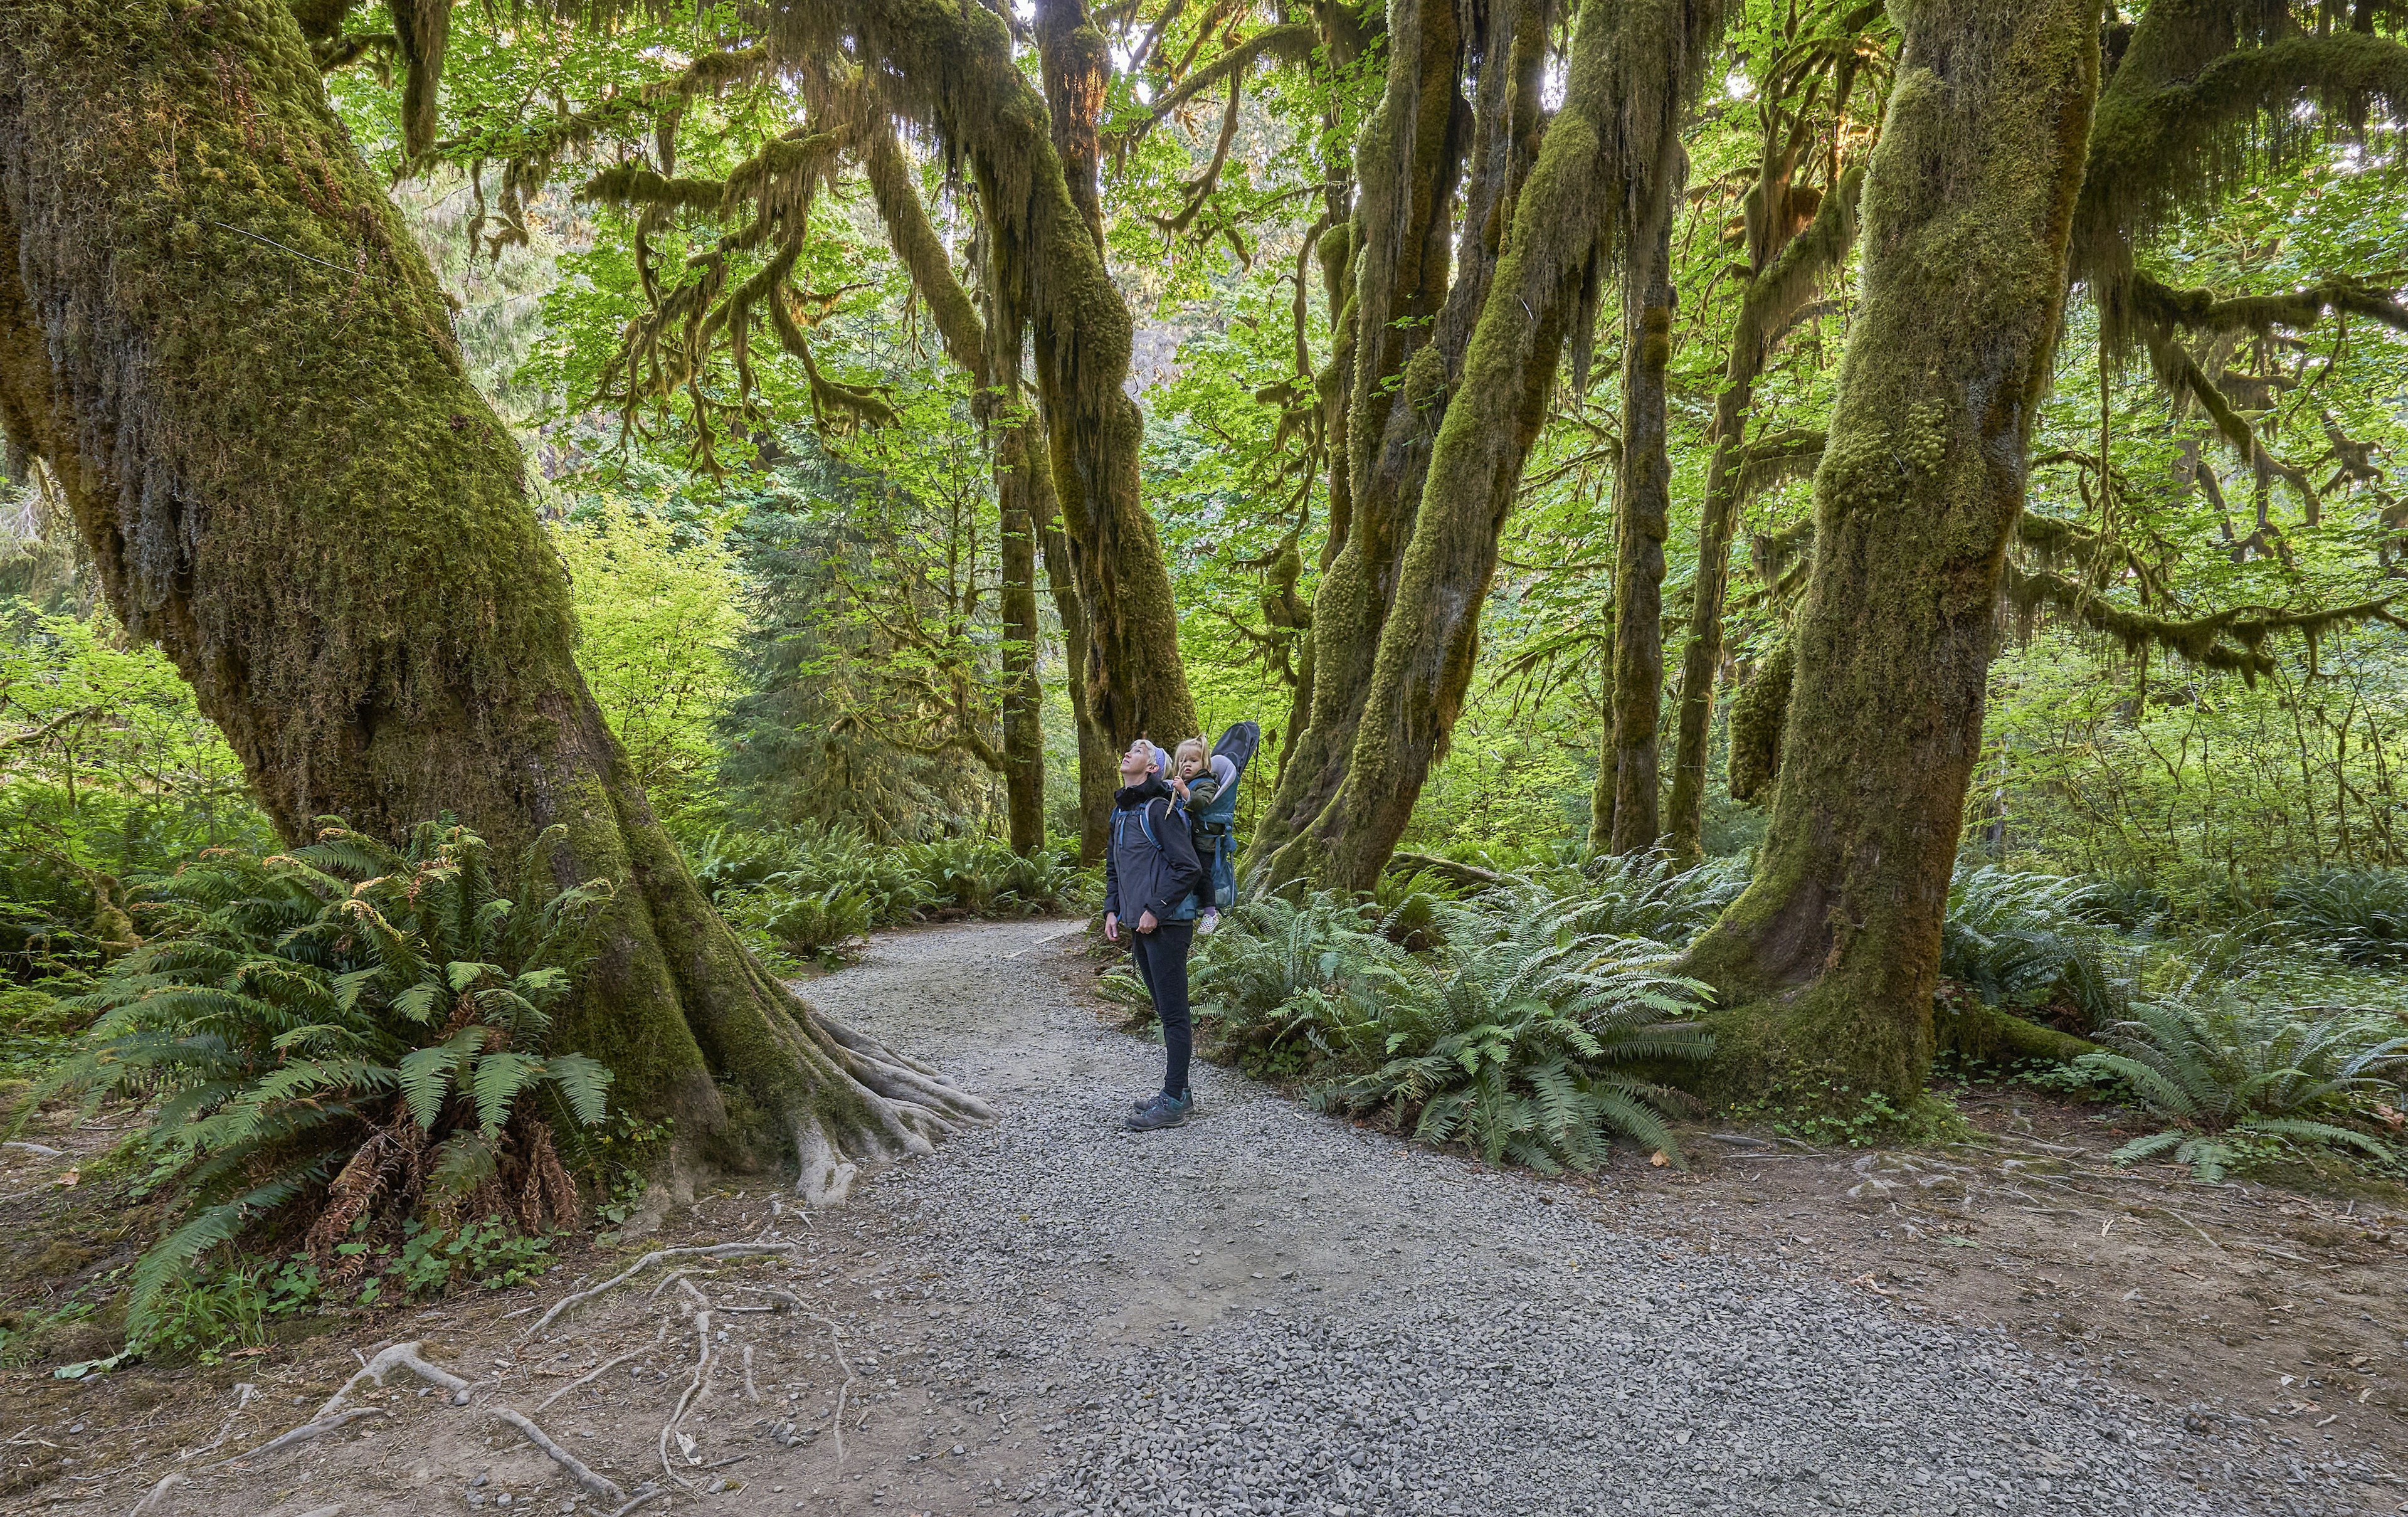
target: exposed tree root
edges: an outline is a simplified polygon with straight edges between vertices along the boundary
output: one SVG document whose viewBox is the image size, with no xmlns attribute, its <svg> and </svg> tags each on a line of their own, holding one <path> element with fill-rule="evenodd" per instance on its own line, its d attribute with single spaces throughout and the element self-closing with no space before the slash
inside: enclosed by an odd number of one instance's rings
<svg viewBox="0 0 2408 1517">
<path fill-rule="evenodd" d="M 856 1180 L 901 1160 L 931 1153 L 937 1141 L 968 1126 L 994 1121 L 996 1113 L 986 1102 L 952 1085 L 932 1066 L 886 1047 L 829 1018 L 818 1015 L 801 1025 L 806 1046 L 796 1051 L 806 1068 L 832 1063 L 853 1086 L 848 1100 L 823 1100 L 794 1108 L 788 1120 L 798 1163 L 796 1193 L 810 1206 L 841 1204 Z"/>
<path fill-rule="evenodd" d="M 172 1517 L 174 1505 L 174 1492 L 185 1480 L 180 1474 L 170 1473 L 163 1478 L 145 1495 L 132 1510 L 131 1517 Z"/>
<path fill-rule="evenodd" d="M 528 1441 L 561 1467 L 584 1489 L 595 1496 L 614 1502 L 624 1501 L 626 1494 L 614 1482 L 593 1470 L 555 1442 L 526 1416 L 508 1407 L 496 1406 L 490 1409 L 495 1417 L 516 1428 Z"/>
<path fill-rule="evenodd" d="M 647 1484 L 639 1489 L 630 1499 L 609 1514 L 609 1517 L 624 1517 L 666 1493 L 667 1488 L 656 1485 Z"/>
<path fill-rule="evenodd" d="M 219 1462 L 214 1467 L 222 1467 L 225 1465 L 263 1457 L 316 1438 L 325 1434 L 338 1430 L 351 1422 L 366 1417 L 387 1415 L 385 1409 L 371 1407 L 344 1409 L 331 1416 L 322 1416 L 291 1430 L 254 1450 Z"/>
<path fill-rule="evenodd" d="M 658 1263 L 676 1257 L 702 1257 L 721 1259 L 787 1254 L 796 1244 L 745 1242 L 673 1248 L 652 1251 L 609 1281 L 560 1299 L 518 1336 L 521 1342 L 539 1333 L 567 1309 L 609 1292 Z"/>
<path fill-rule="evenodd" d="M 223 1444 L 236 1420 L 251 1399 L 258 1395 L 255 1385 L 250 1382 L 240 1382 L 236 1387 L 237 1397 L 236 1405 L 227 1415 L 209 1442 L 197 1448 L 180 1453 L 178 1456 L 179 1460 L 187 1460 L 213 1451 Z"/>
<path fill-rule="evenodd" d="M 668 1460 L 671 1439 L 678 1435 L 680 1425 L 706 1390 L 713 1361 L 710 1340 L 711 1313 L 708 1309 L 696 1311 L 697 1360 L 690 1381 L 668 1420 L 664 1424 L 658 1438 L 658 1454 L 665 1473 L 673 1481 L 681 1479 Z"/>
<path fill-rule="evenodd" d="M 385 1376 L 395 1368 L 405 1368 L 435 1385 L 452 1393 L 452 1405 L 466 1405 L 470 1395 L 470 1382 L 426 1362 L 419 1353 L 420 1339 L 390 1345 L 376 1354 L 324 1404 L 311 1420 L 320 1423 L 337 1413 L 350 1393 L 365 1379 L 381 1386 Z"/>
<path fill-rule="evenodd" d="M 609 1370 L 632 1359 L 641 1357 L 649 1349 L 638 1349 L 604 1362 L 577 1380 L 554 1392 L 538 1406 L 538 1411 L 541 1412 L 568 1394 L 591 1382 Z"/>
</svg>

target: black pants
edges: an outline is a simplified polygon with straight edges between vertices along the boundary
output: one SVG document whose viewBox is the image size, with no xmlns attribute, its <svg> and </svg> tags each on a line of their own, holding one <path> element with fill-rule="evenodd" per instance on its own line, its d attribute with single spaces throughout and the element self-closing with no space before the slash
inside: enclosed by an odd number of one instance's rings
<svg viewBox="0 0 2408 1517">
<path fill-rule="evenodd" d="M 1193 937 L 1193 923 L 1162 923 L 1151 933 L 1132 933 L 1132 952 L 1140 977 L 1147 989 L 1161 1024 L 1167 1057 L 1164 1094 L 1181 1095 L 1187 1092 L 1192 1044 L 1187 963 Z"/>
</svg>

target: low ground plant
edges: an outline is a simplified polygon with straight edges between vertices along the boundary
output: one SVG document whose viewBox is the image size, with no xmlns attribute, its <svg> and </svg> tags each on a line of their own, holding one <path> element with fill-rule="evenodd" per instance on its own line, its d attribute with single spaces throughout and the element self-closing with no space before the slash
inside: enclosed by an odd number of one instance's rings
<svg viewBox="0 0 2408 1517">
<path fill-rule="evenodd" d="M 170 1296 L 209 1278 L 201 1262 L 238 1238 L 264 1235 L 294 1238 L 330 1288 L 374 1281 L 381 1261 L 430 1231 L 457 1236 L 491 1218 L 523 1235 L 579 1223 L 583 1205 L 560 1152 L 603 1118 L 609 1073 L 592 1059 L 550 1048 L 550 1009 L 568 992 L 585 917 L 609 894 L 603 880 L 556 894 L 544 890 L 537 840 L 521 862 L 515 900 L 503 894 L 483 842 L 464 829 L 426 823 L 397 852 L 332 823 L 308 847 L 264 858 L 226 851 L 208 855 L 148 893 L 145 945 L 117 961 L 97 989 L 67 1005 L 92 1024 L 47 1090 L 157 1101 L 142 1150 L 150 1166 L 146 1187 L 176 1195 L 181 1220 L 136 1264 L 127 1304 L 128 1331 L 138 1343 L 159 1325 Z"/>
<path fill-rule="evenodd" d="M 910 923 L 950 911 L 988 918 L 1038 915 L 1083 909 L 1096 893 L 1093 873 L 1077 866 L 1074 851 L 1050 846 L 1024 858 L 996 838 L 958 837 L 914 843 L 880 844 L 856 828 L 804 826 L 775 833 L 715 832 L 692 851 L 695 874 L 714 901 L 756 950 L 791 961 L 832 960 L 872 930 Z"/>
<path fill-rule="evenodd" d="M 1317 1107 L 1368 1116 L 1432 1142 L 1462 1142 L 1493 1163 L 1510 1161 L 1546 1172 L 1598 1167 L 1616 1138 L 1678 1159 L 1668 1114 L 1685 1099 L 1653 1077 L 1655 1069 L 1702 1058 L 1712 1048 L 1706 1033 L 1684 1019 L 1702 1006 L 1703 987 L 1669 973 L 1673 946 L 1643 936 L 1587 929 L 1586 923 L 1643 920 L 1678 932 L 1706 883 L 1646 864 L 1602 901 L 1584 893 L 1579 873 L 1515 877 L 1466 900 L 1400 892 L 1391 905 L 1321 892 L 1293 902 L 1272 896 L 1249 904 L 1199 950 L 1192 983 L 1201 1014 L 1225 1051 L 1254 1070 L 1301 1080 Z M 1424 913 L 1411 933 L 1398 930 L 1404 910 Z"/>
<path fill-rule="evenodd" d="M 2132 1003 L 2129 1017 L 2101 1033 L 2109 1048 L 2075 1060 L 2076 1068 L 2117 1079 L 2138 1107 L 2164 1126 L 2116 1150 L 2114 1161 L 2125 1164 L 2163 1154 L 2190 1166 L 2196 1178 L 2211 1181 L 2282 1156 L 2292 1148 L 2344 1148 L 2382 1162 L 2397 1158 L 2389 1145 L 2344 1122 L 2351 1098 L 2386 1089 L 2401 1071 L 2408 1042 L 2362 1012 L 2345 1009 L 2277 1007 L 2254 999 L 2248 982 L 2212 988 L 2195 980 L 2172 997 Z"/>
</svg>

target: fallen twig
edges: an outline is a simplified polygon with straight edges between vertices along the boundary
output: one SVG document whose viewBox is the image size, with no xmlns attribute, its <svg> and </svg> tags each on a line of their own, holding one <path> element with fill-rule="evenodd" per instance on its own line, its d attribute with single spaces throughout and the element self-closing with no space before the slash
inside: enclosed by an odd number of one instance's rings
<svg viewBox="0 0 2408 1517">
<path fill-rule="evenodd" d="M 591 1494 L 613 1502 L 624 1500 L 625 1493 L 615 1482 L 591 1469 L 554 1441 L 524 1415 L 507 1406 L 495 1406 L 490 1409 L 495 1417 L 518 1429 L 527 1440 L 568 1472 L 575 1481 Z"/>
<path fill-rule="evenodd" d="M 44 1158 L 56 1158 L 65 1156 L 65 1151 L 38 1143 L 21 1140 L 0 1140 L 0 1149 L 23 1151 Z"/>
<path fill-rule="evenodd" d="M 257 1449 L 218 1462 L 217 1467 L 236 1462 L 262 1457 L 337 1430 L 356 1419 L 387 1414 L 385 1409 L 373 1407 L 349 1408 L 329 1417 L 322 1416 L 291 1430 Z"/>
<path fill-rule="evenodd" d="M 760 1396 L 752 1371 L 753 1347 L 748 1343 L 742 1349 L 742 1362 L 745 1389 L 749 1401 L 759 1404 Z"/>
<path fill-rule="evenodd" d="M 610 1368 L 642 1355 L 648 1350 L 640 1349 L 618 1356 L 600 1365 L 581 1377 L 562 1387 L 538 1405 L 538 1411 L 542 1411 L 569 1393 L 590 1382 Z"/>
<path fill-rule="evenodd" d="M 520 1335 L 523 1339 L 539 1332 L 568 1309 L 606 1293 L 654 1265 L 674 1257 L 696 1256 L 721 1259 L 789 1253 L 797 1244 L 752 1242 L 666 1249 L 645 1254 L 624 1271 L 601 1284 L 572 1295 L 556 1303 Z"/>
</svg>

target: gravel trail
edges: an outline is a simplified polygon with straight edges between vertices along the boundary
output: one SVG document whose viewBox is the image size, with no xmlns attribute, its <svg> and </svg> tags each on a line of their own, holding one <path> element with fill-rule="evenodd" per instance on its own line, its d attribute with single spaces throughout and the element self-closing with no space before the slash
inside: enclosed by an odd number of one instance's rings
<svg viewBox="0 0 2408 1517">
<path fill-rule="evenodd" d="M 1928 1321 L 1770 1258 L 1697 1252 L 1608 1225 L 1576 1188 L 1494 1171 L 1324 1119 L 1225 1069 L 1197 1066 L 1198 1116 L 1181 1130 L 1129 1136 L 1118 1118 L 1159 1076 L 1159 1047 L 1111 1031 L 1068 997 L 1065 927 L 1042 922 L 948 927 L 879 937 L 859 965 L 807 987 L 816 1005 L 929 1061 L 996 1101 L 1005 1120 L 866 1185 L 842 1229 L 881 1259 L 882 1333 L 927 1344 L 930 1395 L 996 1418 L 976 1502 L 1045 1512 L 1401 1514 L 2053 1513 L 2326 1513 L 2370 1511 L 2366 1469 L 2325 1450 L 2312 1463 L 2239 1414 L 2154 1406 L 2091 1375 L 2029 1355 L 2001 1336 Z M 909 1467 L 879 1474 L 883 1510 L 916 1510 Z"/>
</svg>

